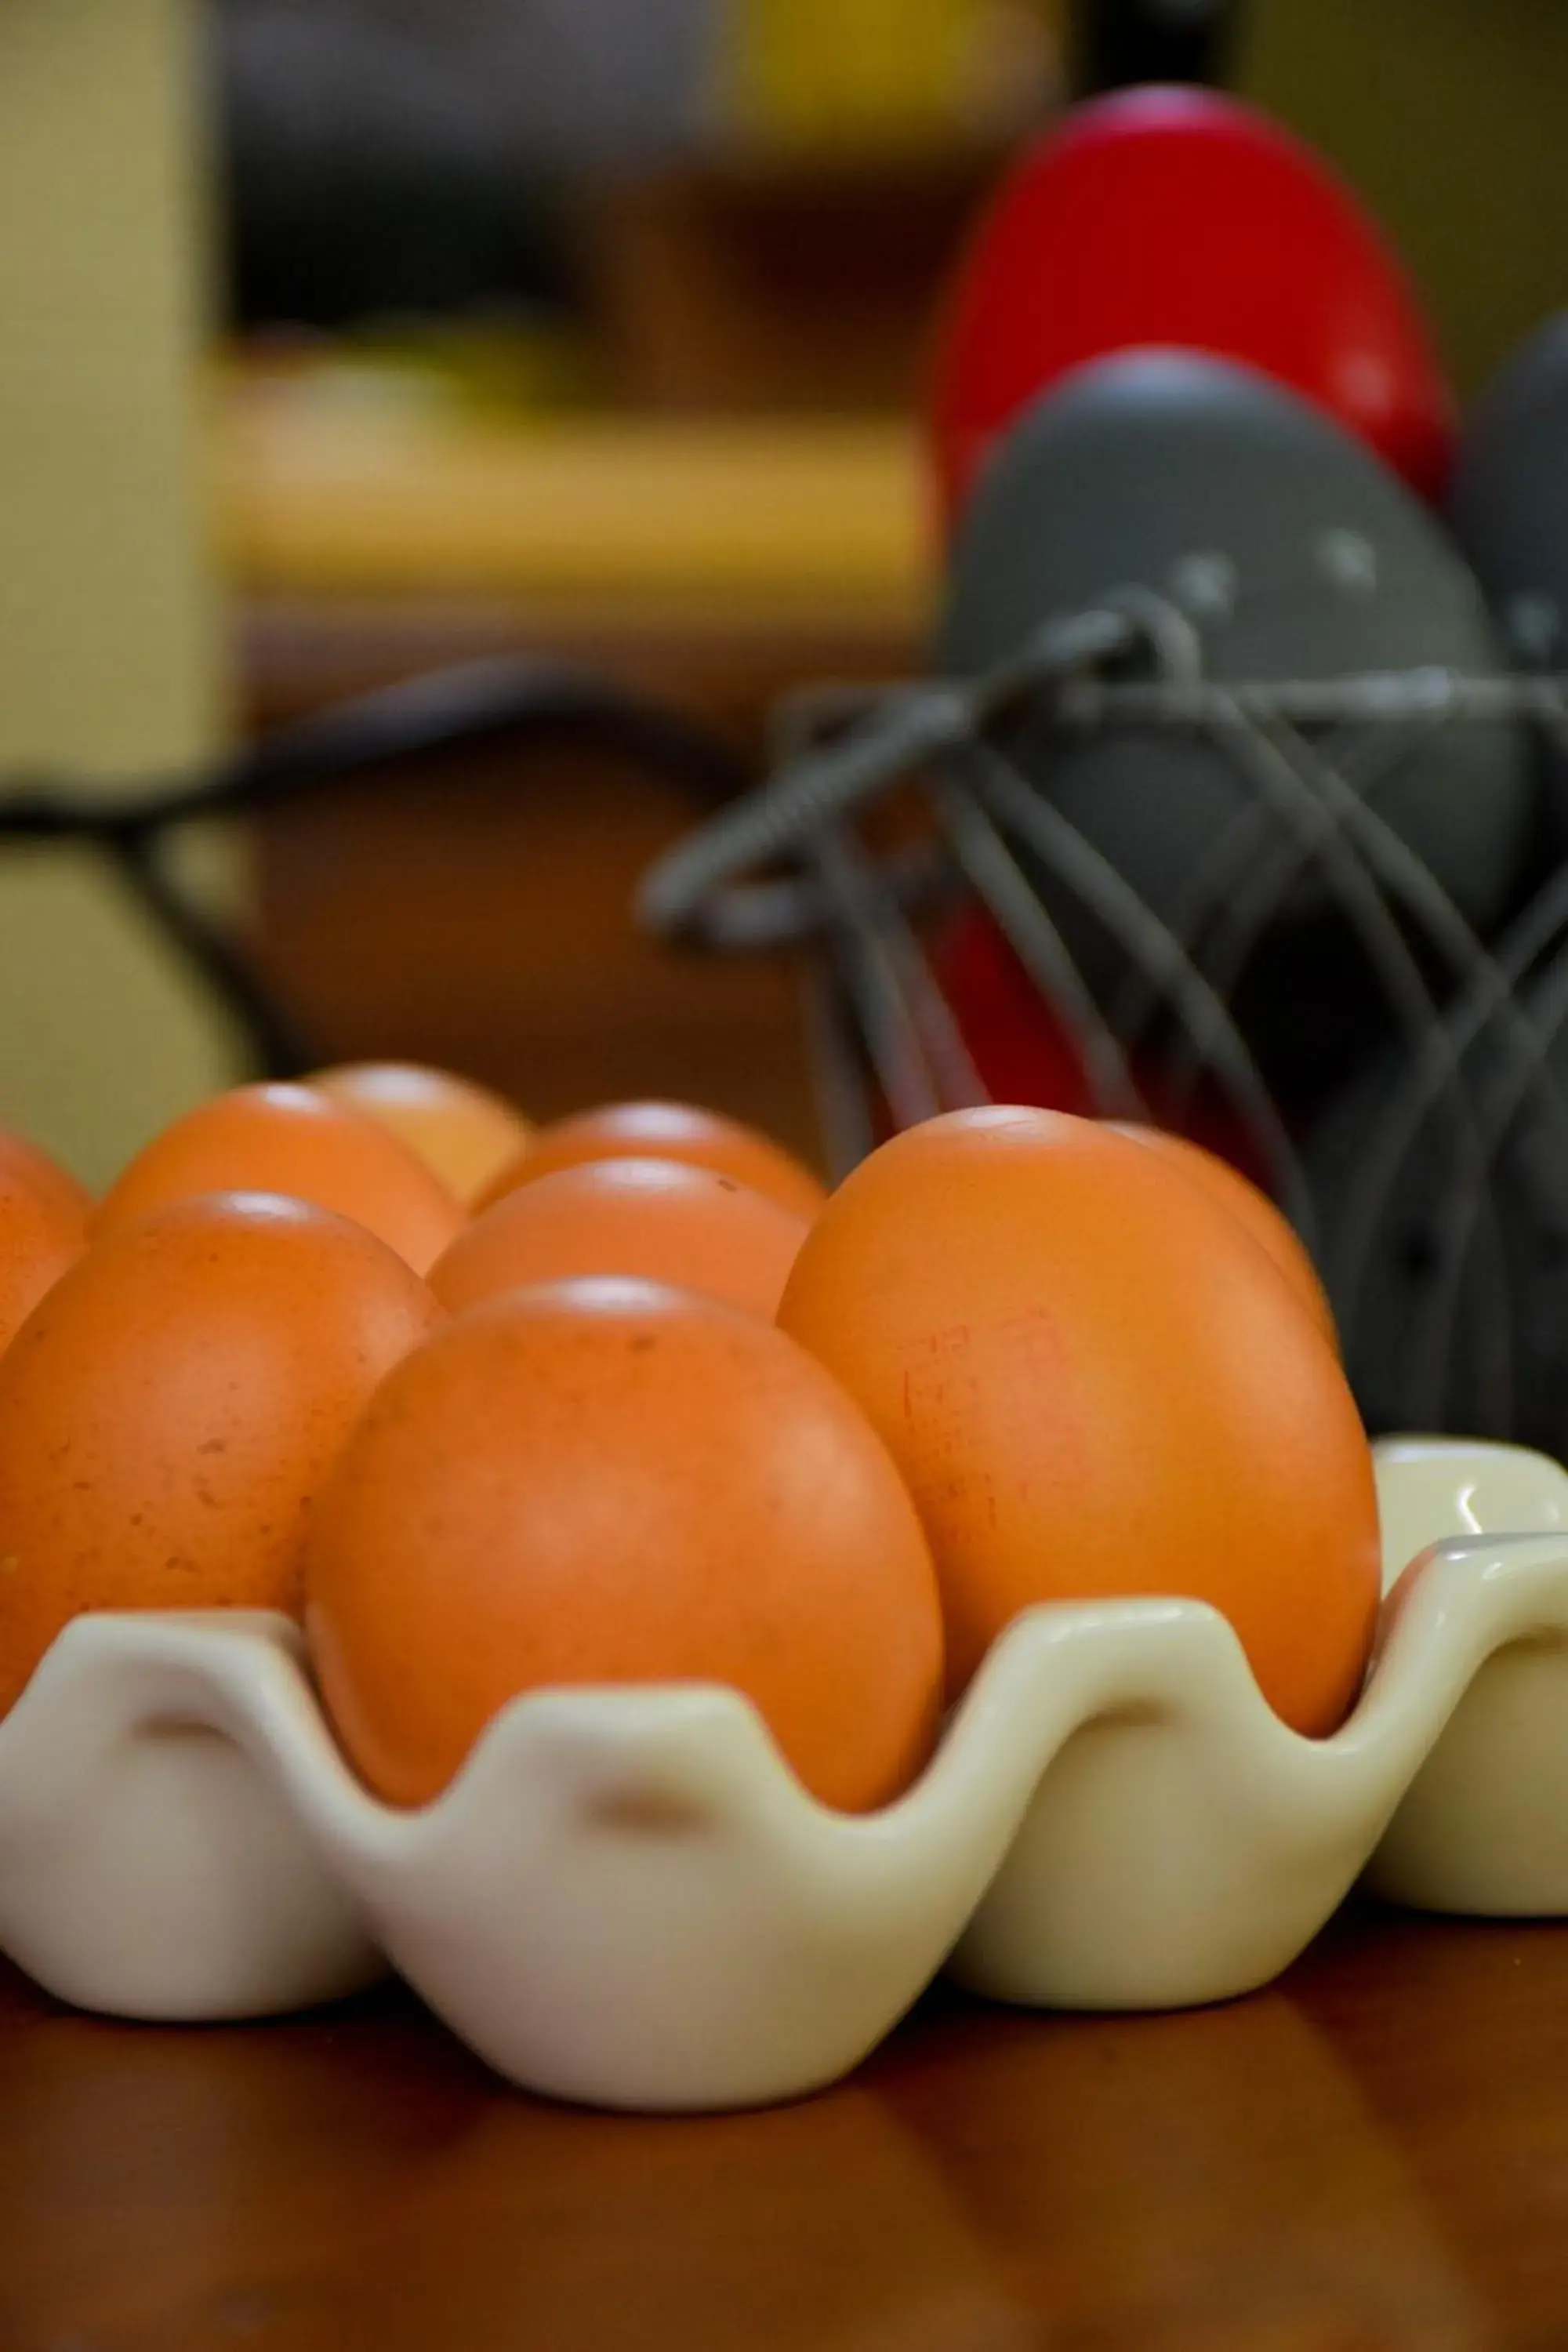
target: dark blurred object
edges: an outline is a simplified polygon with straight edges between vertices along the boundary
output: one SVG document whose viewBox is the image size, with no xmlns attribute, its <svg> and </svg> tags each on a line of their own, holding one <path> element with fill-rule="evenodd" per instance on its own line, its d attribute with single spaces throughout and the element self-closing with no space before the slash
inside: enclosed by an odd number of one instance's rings
<svg viewBox="0 0 1568 2352">
<path fill-rule="evenodd" d="M 1562 224 L 1568 219 L 1568 142 L 1563 132 L 1568 79 L 1568 9 L 1552 0 L 1248 0 L 1238 28 L 1235 86 L 1331 156 L 1384 223 L 1405 256 L 1437 334 L 1447 369 L 1465 396 L 1470 396 L 1540 320 L 1568 299 Z"/>
<path fill-rule="evenodd" d="M 1546 322 L 1512 356 L 1476 404 L 1465 426 L 1447 511 L 1457 537 L 1492 603 L 1514 661 L 1527 671 L 1568 669 L 1568 314 L 1566 310 Z M 1542 746 L 1551 848 L 1559 857 L 1568 852 L 1568 728 L 1544 732 Z"/>
<path fill-rule="evenodd" d="M 1023 414 L 1000 442 L 969 507 L 954 551 L 940 653 L 944 668 L 970 678 L 1015 656 L 1046 617 L 1091 609 L 1121 591 L 1169 599 L 1164 632 L 1183 673 L 1224 684 L 1420 670 L 1489 675 L 1502 663 L 1478 587 L 1430 515 L 1363 446 L 1289 392 L 1251 371 L 1192 353 L 1127 352 L 1078 371 Z M 1047 728 L 1011 729 L 1006 748 L 1032 785 L 1184 944 L 1195 966 L 1226 995 L 1273 1092 L 1296 1108 L 1342 1078 L 1390 1011 L 1382 961 L 1366 959 L 1355 913 L 1326 857 L 1320 864 L 1289 802 L 1268 803 L 1269 771 L 1237 757 L 1237 740 L 1171 727 L 1101 729 L 1064 743 Z M 1484 935 L 1505 910 L 1521 863 L 1531 801 L 1521 743 L 1510 729 L 1453 728 L 1432 734 L 1420 755 L 1362 785 L 1380 821 Z M 1066 877 L 1031 864 L 1042 898 L 1102 1008 L 1126 993 L 1134 961 Z"/>
<path fill-rule="evenodd" d="M 1561 1458 L 1568 1446 L 1568 966 L 1559 944 L 1541 973 L 1520 987 L 1511 1007 L 1477 1029 L 1474 990 L 1447 1013 L 1445 1028 L 1458 1047 L 1447 1067 L 1431 1051 L 1394 1053 L 1379 1059 L 1338 1103 L 1310 1139 L 1307 1164 L 1322 1231 L 1334 1239 L 1347 1366 L 1364 1415 L 1374 1429 L 1428 1425 L 1534 1445 Z"/>
<path fill-rule="evenodd" d="M 1023 130 L 1054 110 L 1060 94 L 1059 34 L 1049 0 L 727 0 L 716 14 L 712 64 L 700 128 L 679 155 L 605 157 L 584 188 L 595 313 L 614 391 L 629 404 L 689 413 L 780 411 L 793 414 L 905 408 L 924 368 L 931 304 L 973 209 Z"/>
<path fill-rule="evenodd" d="M 1275 1192 L 1319 1257 L 1362 1406 L 1374 1426 L 1484 1433 L 1567 1449 L 1568 1097 L 1560 1037 L 1568 1035 L 1568 869 L 1533 874 L 1531 898 L 1483 948 L 1455 899 L 1475 878 L 1460 859 L 1444 884 L 1383 814 L 1391 779 L 1435 782 L 1413 841 L 1488 819 L 1485 764 L 1472 777 L 1479 805 L 1465 809 L 1465 740 L 1568 719 L 1568 680 L 1461 673 L 1462 642 L 1429 666 L 1374 675 L 1219 677 L 1226 629 L 1194 629 L 1154 555 L 1150 585 L 1049 612 L 1050 584 L 974 676 L 864 699 L 848 727 L 840 689 L 831 733 L 803 749 L 798 732 L 772 781 L 674 851 L 645 881 L 642 911 L 657 933 L 737 950 L 800 945 L 816 989 L 824 1111 L 840 1169 L 893 1127 L 985 1098 L 953 982 L 949 910 L 968 902 L 1005 940 L 1042 1000 L 1050 1054 L 1069 1102 L 1205 1132 Z M 1296 947 L 1296 903 L 1312 895 L 1335 919 L 1341 962 L 1356 953 L 1379 990 L 1340 1024 L 1345 1096 L 1324 1113 L 1279 1092 L 1239 972 L 1276 937 Z M 1106 839 L 1102 793 L 1060 805 L 1085 753 L 1111 760 L 1138 739 L 1146 808 L 1182 791 L 1182 765 L 1202 751 L 1226 771 L 1243 834 L 1273 844 L 1237 873 L 1226 856 L 1188 860 L 1202 891 L 1168 898 L 1142 838 Z M 914 855 L 879 850 L 871 820 L 894 794 L 922 803 L 931 829 Z M 1101 1003 L 1095 972 L 1074 951 L 1084 927 L 1122 958 L 1130 979 Z M 1097 499 L 1152 502 L 1148 484 L 1112 478 Z M 1279 501 L 1259 482 L 1251 494 L 1267 529 Z M 1293 636 L 1272 655 L 1309 666 Z"/>
<path fill-rule="evenodd" d="M 244 327 L 281 322 L 331 329 L 363 319 L 426 316 L 490 305 L 560 308 L 572 295 L 572 271 L 558 196 L 512 138 L 503 106 L 431 44 L 376 21 L 257 0 L 231 0 L 213 16 L 231 314 Z"/>
<path fill-rule="evenodd" d="M 1143 82 L 1225 83 L 1230 77 L 1241 9 L 1238 0 L 1073 0 L 1068 10 L 1068 71 L 1071 94 L 1079 99 Z"/>
<path fill-rule="evenodd" d="M 585 252 L 592 306 L 611 389 L 630 405 L 690 413 L 869 411 L 904 405 L 922 370 L 931 303 L 975 205 L 998 167 L 995 148 L 954 146 L 886 157 L 731 155 L 689 163 L 647 176 L 608 176 L 586 194 Z"/>
<path fill-rule="evenodd" d="M 551 779 L 563 751 L 573 748 L 688 795 L 698 807 L 732 796 L 746 777 L 745 766 L 722 739 L 657 701 L 622 691 L 606 680 L 558 664 L 515 659 L 469 663 L 406 681 L 312 715 L 204 772 L 137 786 L 107 787 L 79 780 L 6 778 L 0 794 L 0 845 L 71 842 L 89 845 L 110 861 L 142 908 L 228 1011 L 246 1036 L 258 1075 L 289 1078 L 331 1055 L 306 1038 L 256 966 L 252 943 L 220 924 L 184 883 L 175 852 L 191 827 L 237 817 L 262 819 L 342 785 L 510 739 L 513 781 Z M 540 755 L 532 772 L 517 764 L 525 748 Z"/>
<path fill-rule="evenodd" d="M 748 87 L 746 106 L 726 79 L 726 48 L 752 20 L 723 0 L 219 0 L 215 16 L 233 307 L 242 327 L 287 322 L 324 329 L 487 309 L 570 310 L 584 326 L 587 380 L 627 405 L 691 412 L 881 410 L 906 404 L 922 364 L 931 301 L 969 215 L 1021 124 L 1049 105 L 1058 89 L 1057 48 L 1040 0 L 975 5 L 977 56 L 942 111 L 901 115 L 900 75 L 885 91 L 862 25 L 811 26 L 775 7 L 753 45 L 805 72 L 781 95 Z M 882 8 L 892 65 L 921 45 Z M 832 103 L 835 59 L 866 120 Z M 820 122 L 809 105 L 816 65 L 826 71 Z"/>
<path fill-rule="evenodd" d="M 716 40 L 735 0 L 267 0 L 270 6 L 385 28 L 416 44 L 442 71 L 482 93 L 501 118 L 512 149 L 532 167 L 564 175 L 652 162 L 685 150 L 703 122 Z"/>
<path fill-rule="evenodd" d="M 1568 316 L 1567 310 L 1548 320 L 1513 354 L 1477 403 L 1466 424 L 1447 508 L 1451 525 L 1496 609 L 1514 659 L 1523 667 L 1539 670 L 1568 667 Z M 1557 744 L 1550 765 L 1559 843 L 1568 843 L 1568 746 Z"/>
</svg>

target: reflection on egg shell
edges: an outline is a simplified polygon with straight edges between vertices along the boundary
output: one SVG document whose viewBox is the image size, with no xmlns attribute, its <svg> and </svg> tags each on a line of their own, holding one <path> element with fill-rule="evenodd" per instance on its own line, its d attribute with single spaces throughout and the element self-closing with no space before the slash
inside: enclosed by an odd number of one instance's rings
<svg viewBox="0 0 1568 2352">
<path fill-rule="evenodd" d="M 706 1167 L 735 1178 L 799 1215 L 810 1218 L 826 1195 L 821 1182 L 799 1160 L 763 1133 L 718 1113 L 684 1103 L 647 1100 L 612 1103 L 575 1114 L 538 1130 L 525 1151 L 492 1182 L 480 1205 L 489 1205 L 517 1187 L 558 1168 L 608 1159 L 649 1156 Z"/>
<path fill-rule="evenodd" d="M 413 1150 L 463 1204 L 470 1204 L 528 1143 L 531 1125 L 515 1108 L 491 1090 L 447 1071 L 407 1063 L 367 1062 L 339 1066 L 314 1074 L 306 1083 L 327 1097 L 379 1122 Z"/>
<path fill-rule="evenodd" d="M 807 1222 L 731 1176 L 694 1165 L 649 1158 L 592 1161 L 560 1169 L 517 1189 L 479 1215 L 432 1269 L 430 1282 L 439 1300 L 454 1312 L 520 1286 L 584 1276 L 624 1276 L 660 1281 L 773 1318 L 791 1266 L 808 1229 Z"/>
</svg>

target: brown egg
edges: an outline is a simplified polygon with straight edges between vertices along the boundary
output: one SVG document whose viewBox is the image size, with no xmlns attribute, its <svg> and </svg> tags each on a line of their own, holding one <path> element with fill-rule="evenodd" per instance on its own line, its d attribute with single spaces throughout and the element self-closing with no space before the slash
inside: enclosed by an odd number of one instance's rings
<svg viewBox="0 0 1568 2352">
<path fill-rule="evenodd" d="M 532 1130 L 531 1122 L 510 1103 L 488 1088 L 443 1070 L 402 1062 L 364 1062 L 332 1067 L 312 1075 L 308 1085 L 382 1124 L 417 1153 L 464 1205 L 471 1205 L 493 1180 L 526 1147 Z"/>
<path fill-rule="evenodd" d="M 364 1228 L 297 1200 L 233 1195 L 174 1204 L 100 1242 L 53 1286 L 0 1360 L 0 1706 L 10 1706 L 61 1626 L 83 1610 L 243 1607 L 299 1611 L 305 1515 L 350 1429 L 385 1373 L 443 1318 L 428 1286 Z"/>
<path fill-rule="evenodd" d="M 1171 1162 L 1237 1220 L 1267 1253 L 1338 1354 L 1340 1335 L 1327 1293 L 1306 1248 L 1276 1204 L 1234 1166 L 1200 1144 L 1178 1134 L 1140 1124 L 1111 1122 L 1115 1131 L 1168 1157 Z"/>
<path fill-rule="evenodd" d="M 19 1180 L 26 1182 L 52 1213 L 77 1218 L 85 1226 L 94 1209 L 93 1196 L 83 1183 L 55 1159 L 21 1135 L 0 1129 L 0 1153 L 7 1169 Z"/>
<path fill-rule="evenodd" d="M 931 1559 L 910 1500 L 886 1452 L 841 1388 L 804 1351 L 762 1318 L 656 1284 L 586 1279 L 514 1292 L 459 1317 L 386 1381 L 342 1455 L 311 1523 L 306 1625 L 324 1697 L 348 1752 L 371 1785 L 395 1802 L 422 1802 L 446 1786 L 490 1718 L 516 1694 L 547 1685 L 707 1681 L 731 1684 L 751 1696 L 805 1784 L 831 1805 L 866 1810 L 896 1796 L 922 1766 L 934 1733 L 942 1680 L 942 1621 Z"/>
<path fill-rule="evenodd" d="M 85 1247 L 90 1197 L 67 1172 L 25 1139 L 0 1129 L 0 1353 L 30 1312 Z"/>
<path fill-rule="evenodd" d="M 423 1275 L 461 1230 L 466 1216 L 453 1194 L 414 1151 L 383 1126 L 305 1086 L 268 1084 L 246 1086 L 212 1097 L 163 1130 L 122 1172 L 96 1213 L 94 1237 L 110 1236 L 151 1210 L 178 1200 L 232 1191 L 266 1192 L 310 1202 L 354 1220 L 384 1242 Z"/>
<path fill-rule="evenodd" d="M 679 1102 L 647 1100 L 612 1103 L 582 1112 L 537 1129 L 525 1150 L 494 1179 L 479 1205 L 489 1206 L 516 1188 L 563 1167 L 604 1160 L 641 1156 L 684 1161 L 730 1175 L 799 1215 L 811 1218 L 827 1196 L 819 1180 L 791 1154 L 761 1132 L 714 1112 Z"/>
<path fill-rule="evenodd" d="M 1342 1367 L 1324 1333 L 1245 1224 L 1165 1151 L 1147 1149 L 1100 1122 L 1034 1108 L 991 1107 L 934 1118 L 886 1143 L 851 1173 L 813 1226 L 787 1284 L 778 1320 L 837 1375 L 882 1436 L 915 1496 L 942 1582 L 954 1693 L 1016 1614 L 1036 1602 L 1145 1595 L 1194 1597 L 1230 1619 L 1265 1697 L 1294 1729 L 1315 1737 L 1337 1728 L 1361 1689 L 1381 1599 L 1378 1514 L 1370 1448 Z"/>
<path fill-rule="evenodd" d="M 523 1285 L 591 1275 L 641 1276 L 698 1292 L 773 1318 L 791 1266 L 809 1228 L 807 1222 L 727 1175 L 679 1162 L 639 1158 L 595 1161 L 561 1169 L 517 1190 L 479 1215 L 435 1266 L 429 1278 L 438 1298 L 453 1312 Z"/>
</svg>

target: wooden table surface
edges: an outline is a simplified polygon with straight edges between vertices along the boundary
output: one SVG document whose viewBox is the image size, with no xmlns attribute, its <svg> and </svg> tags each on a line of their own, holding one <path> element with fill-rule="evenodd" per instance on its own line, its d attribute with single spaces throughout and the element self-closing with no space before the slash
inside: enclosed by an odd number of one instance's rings
<svg viewBox="0 0 1568 2352">
<path fill-rule="evenodd" d="M 622 2351 L 762 2352 L 1462 2352 L 1568 2342 L 1568 1927 L 1430 1924 L 1372 1911 L 1336 1924 L 1278 1988 L 1229 2007 L 1170 2018 L 1043 2018 L 935 1998 L 838 2090 L 771 2113 L 679 2120 L 610 2117 L 553 2106 L 503 2088 L 398 1990 L 303 2020 L 234 2030 L 125 2027 L 65 2013 L 13 1976 L 0 1979 L 0 2335 L 8 2352 L 202 2352 L 231 2344 L 299 2352 Z"/>
</svg>

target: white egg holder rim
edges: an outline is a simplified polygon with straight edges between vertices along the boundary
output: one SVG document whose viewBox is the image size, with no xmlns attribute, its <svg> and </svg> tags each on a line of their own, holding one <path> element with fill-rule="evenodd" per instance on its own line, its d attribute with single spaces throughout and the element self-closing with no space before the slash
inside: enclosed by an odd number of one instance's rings
<svg viewBox="0 0 1568 2352">
<path fill-rule="evenodd" d="M 53 1996 L 110 2015 L 186 2021 L 269 2016 L 345 1996 L 395 1969 L 483 2059 L 522 2087 L 607 2107 L 675 2111 L 754 2105 L 838 2079 L 881 2041 L 940 1970 L 999 2000 L 1068 2009 L 1168 2009 L 1226 1999 L 1272 1980 L 1318 1932 L 1355 1882 L 1433 1912 L 1568 1916 L 1568 1471 L 1523 1450 L 1438 1440 L 1388 1440 L 1377 1451 L 1387 1582 L 1415 1555 L 1385 1612 L 1364 1695 L 1340 1732 L 1316 1743 L 1290 1733 L 1263 1701 L 1229 1625 L 1195 1601 L 1061 1603 L 1028 1612 L 996 1642 L 916 1786 L 879 1814 L 837 1815 L 805 1793 L 752 1707 L 735 1692 L 700 1685 L 540 1691 L 502 1712 L 437 1803 L 400 1813 L 368 1795 L 341 1756 L 306 1675 L 299 1630 L 279 1617 L 215 1613 L 83 1616 L 66 1628 L 0 1729 L 0 1949 Z"/>
</svg>

